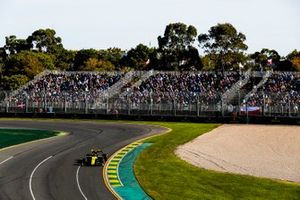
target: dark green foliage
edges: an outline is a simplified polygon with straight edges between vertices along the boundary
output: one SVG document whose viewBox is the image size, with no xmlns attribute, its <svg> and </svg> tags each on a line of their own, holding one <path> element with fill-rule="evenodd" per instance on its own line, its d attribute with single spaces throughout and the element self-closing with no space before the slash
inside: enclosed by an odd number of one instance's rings
<svg viewBox="0 0 300 200">
<path fill-rule="evenodd" d="M 77 52 L 75 56 L 73 69 L 72 67 L 71 70 L 75 70 L 75 71 L 79 70 L 90 69 L 87 71 L 91 71 L 94 68 L 101 68 L 103 67 L 100 67 L 86 66 L 87 63 L 95 63 L 96 59 L 98 62 L 97 66 L 104 66 L 104 68 L 120 70 L 122 66 L 121 65 L 121 60 L 124 54 L 124 53 L 121 49 L 117 48 L 110 48 L 106 50 L 87 49 L 83 49 Z"/>
<path fill-rule="evenodd" d="M 74 65 L 75 60 L 75 56 L 77 52 L 76 51 L 68 50 L 63 48 L 59 48 L 53 56 L 54 60 L 54 64 L 57 69 L 64 70 L 71 70 Z"/>
<path fill-rule="evenodd" d="M 24 80 L 30 80 L 37 74 L 46 69 L 52 69 L 73 71 L 84 70 L 92 71 L 95 70 L 146 70 L 152 69 L 159 70 L 179 70 L 183 71 L 198 70 L 204 69 L 205 70 L 236 70 L 242 65 L 246 68 L 252 67 L 254 70 L 261 69 L 271 69 L 285 71 L 300 71 L 300 55 L 299 51 L 295 50 L 289 54 L 286 58 L 282 57 L 274 50 L 265 49 L 250 55 L 246 55 L 247 45 L 245 44 L 246 36 L 236 30 L 234 26 L 228 23 L 221 24 L 211 27 L 207 34 L 200 34 L 197 39 L 197 30 L 194 26 L 181 23 L 170 23 L 166 27 L 163 35 L 158 37 L 158 48 L 151 48 L 143 44 L 138 45 L 127 52 L 119 48 L 112 48 L 100 50 L 93 49 L 71 50 L 67 50 L 63 46 L 61 37 L 57 36 L 55 30 L 49 28 L 45 29 L 38 29 L 25 39 L 20 39 L 13 35 L 5 37 L 5 45 L 0 48 L 0 89 L 16 88 L 20 84 L 24 83 Z M 204 50 L 205 55 L 200 56 L 198 50 L 194 44 L 198 38 L 199 46 Z M 23 77 L 18 82 L 15 75 L 23 75 L 28 78 Z M 269 59 L 272 59 L 273 65 L 267 65 Z M 12 81 L 12 83 L 4 83 L 4 81 Z M 252 62 L 248 62 L 250 58 L 254 63 L 254 67 Z"/>
<path fill-rule="evenodd" d="M 299 51 L 295 49 L 296 50 L 294 50 L 290 53 L 287 55 L 287 59 L 290 60 L 294 59 L 292 58 L 300 57 L 300 51 Z"/>
<path fill-rule="evenodd" d="M 63 40 L 59 37 L 56 37 L 56 33 L 55 30 L 51 29 L 40 29 L 33 32 L 32 35 L 27 38 L 27 43 L 31 45 L 31 48 L 36 49 L 40 52 L 44 52 L 53 53 L 55 52 L 57 48 L 63 48 L 62 41 Z"/>
<path fill-rule="evenodd" d="M 109 61 L 104 60 L 100 60 L 96 58 L 89 58 L 80 69 L 80 70 L 85 71 L 111 71 L 115 70 L 115 66 Z"/>
<path fill-rule="evenodd" d="M 246 57 L 245 52 L 248 48 L 245 43 L 246 37 L 243 33 L 237 32 L 234 26 L 228 23 L 218 24 L 215 26 L 211 27 L 207 34 L 199 34 L 198 39 L 200 47 L 204 48 L 205 52 L 209 55 L 211 61 L 216 70 L 220 70 L 224 71 L 225 70 L 238 69 L 240 63 L 244 64 L 247 59 L 247 55 Z"/>
<path fill-rule="evenodd" d="M 300 51 L 299 51 L 295 49 L 296 50 L 293 50 L 289 55 L 288 53 L 286 60 L 291 64 L 290 68 L 291 66 L 292 70 L 300 71 Z M 287 71 L 286 69 L 285 71 Z"/>
<path fill-rule="evenodd" d="M 18 53 L 25 50 L 30 50 L 31 46 L 26 40 L 22 39 L 16 39 L 18 38 L 14 35 L 13 35 L 6 37 L 5 40 L 6 41 L 4 47 L 4 48 L 10 55 Z"/>
<path fill-rule="evenodd" d="M 5 65 L 5 61 L 7 57 L 7 55 L 4 48 L 0 48 L 0 81 L 1 79 L 2 73 L 4 69 Z"/>
<path fill-rule="evenodd" d="M 86 62 L 91 58 L 99 59 L 99 52 L 97 50 L 93 49 L 83 49 L 79 51 L 78 51 L 75 56 L 74 63 L 74 67 L 70 70 L 72 70 L 76 71 L 82 69 L 80 68 L 84 68 Z"/>
<path fill-rule="evenodd" d="M 121 60 L 125 53 L 124 51 L 119 48 L 110 48 L 106 50 L 100 50 L 99 52 L 99 56 L 98 58 L 102 61 L 107 61 L 113 64 L 117 70 L 120 70 L 122 66 L 121 65 Z"/>
<path fill-rule="evenodd" d="M 130 49 L 127 53 L 122 59 L 122 65 L 125 66 L 130 67 L 135 69 L 140 70 L 148 69 L 150 62 L 150 57 L 154 50 L 153 48 L 150 48 L 142 44 L 140 44 L 135 47 L 135 48 Z"/>
<path fill-rule="evenodd" d="M 7 65 L 5 71 L 5 75 L 9 75 L 9 76 L 13 75 L 18 74 L 26 75 L 29 79 L 31 79 L 36 75 L 47 69 L 50 70 L 56 69 L 55 68 L 52 56 L 45 53 L 37 52 L 26 51 L 22 51 L 22 52 L 12 55 L 8 58 Z"/>
<path fill-rule="evenodd" d="M 276 68 L 276 67 L 279 63 L 281 58 L 277 51 L 265 48 L 260 51 L 261 52 L 256 52 L 250 55 L 250 58 L 254 60 L 255 61 L 256 69 L 259 68 L 266 70 L 264 69 Z M 270 64 L 269 65 L 268 60 L 272 60 L 272 64 Z"/>
<path fill-rule="evenodd" d="M 0 84 L 0 88 L 3 88 L 3 90 L 8 91 L 15 90 L 17 89 L 29 81 L 29 78 L 27 76 L 19 74 L 15 75 L 9 76 L 3 76 L 1 81 Z"/>
<path fill-rule="evenodd" d="M 271 69 L 279 71 L 299 71 L 300 69 L 300 53 L 296 50 L 293 51 L 284 58 L 285 57 L 281 57 L 277 51 L 272 49 L 263 48 L 260 52 L 256 52 L 250 55 L 250 58 L 254 60 L 255 64 L 253 68 L 255 70 L 266 70 Z"/>
<path fill-rule="evenodd" d="M 197 49 L 193 47 L 197 34 L 197 30 L 193 25 L 188 26 L 182 23 L 173 23 L 168 25 L 167 26 L 163 36 L 158 36 L 158 44 L 159 46 L 157 50 L 157 58 L 159 62 L 155 69 L 164 70 L 187 70 L 195 68 L 198 69 L 202 68 L 202 67 Z"/>
</svg>

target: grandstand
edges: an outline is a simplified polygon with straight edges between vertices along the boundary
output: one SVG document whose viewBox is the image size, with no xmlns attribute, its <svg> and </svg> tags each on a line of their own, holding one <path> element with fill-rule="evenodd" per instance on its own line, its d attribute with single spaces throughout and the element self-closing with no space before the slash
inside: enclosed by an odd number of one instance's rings
<svg viewBox="0 0 300 200">
<path fill-rule="evenodd" d="M 6 95 L 1 104 L 1 112 L 62 112 L 97 113 L 106 114 L 111 113 L 165 115 L 180 115 L 205 116 L 220 113 L 224 116 L 234 113 L 241 113 L 241 107 L 249 108 L 249 112 L 255 107 L 258 115 L 276 115 L 299 116 L 300 92 L 300 74 L 293 72 L 256 72 L 248 71 L 244 72 L 230 71 L 224 73 L 218 72 L 195 71 L 185 72 L 167 72 L 150 70 L 150 71 L 108 72 L 73 72 L 47 71 L 40 74 L 33 80 L 17 90 Z"/>
<path fill-rule="evenodd" d="M 300 78 L 299 73 L 285 72 L 274 72 L 269 76 L 265 79 L 264 84 L 257 86 L 256 92 L 251 92 L 244 100 L 248 105 L 253 106 L 263 107 L 264 111 L 280 113 L 284 113 L 284 112 L 297 114 L 300 103 Z"/>
</svg>

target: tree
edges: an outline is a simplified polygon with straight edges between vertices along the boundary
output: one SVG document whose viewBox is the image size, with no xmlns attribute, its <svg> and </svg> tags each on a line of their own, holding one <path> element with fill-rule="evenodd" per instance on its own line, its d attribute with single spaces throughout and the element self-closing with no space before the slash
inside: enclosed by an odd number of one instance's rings
<svg viewBox="0 0 300 200">
<path fill-rule="evenodd" d="M 56 34 L 55 30 L 51 29 L 41 29 L 34 31 L 31 36 L 28 37 L 26 41 L 30 44 L 32 49 L 35 49 L 39 51 L 39 52 L 43 52 L 47 53 L 52 56 L 54 61 L 55 65 L 58 68 L 62 70 L 67 70 L 73 67 L 75 56 L 75 52 L 73 51 L 69 51 L 65 49 L 64 48 L 62 44 L 62 40 L 60 37 L 56 36 Z"/>
<path fill-rule="evenodd" d="M 274 65 L 275 64 L 279 62 L 281 57 L 277 51 L 276 50 L 272 50 L 264 48 L 264 49 L 261 50 L 261 54 L 265 55 L 269 61 L 270 59 Z"/>
<path fill-rule="evenodd" d="M 291 60 L 293 68 L 298 71 L 300 71 L 300 55 L 299 57 L 295 57 Z"/>
<path fill-rule="evenodd" d="M 199 66 L 193 66 L 194 62 L 189 63 L 189 61 L 193 60 L 194 54 L 197 53 L 195 48 L 192 46 L 195 40 L 197 35 L 197 30 L 193 25 L 188 26 L 182 23 L 172 23 L 167 25 L 163 36 L 158 36 L 158 44 L 159 46 L 157 52 L 157 57 L 160 62 L 158 68 L 166 70 L 179 70 L 184 65 L 186 69 L 186 66 L 199 68 Z"/>
<path fill-rule="evenodd" d="M 44 53 L 36 52 L 22 51 L 21 53 L 15 54 L 9 57 L 8 61 L 7 62 L 7 66 L 5 69 L 5 74 L 9 76 L 13 75 L 20 74 L 24 75 L 31 79 L 36 75 L 47 69 L 52 70 L 56 69 L 55 68 L 52 57 Z"/>
<path fill-rule="evenodd" d="M 296 57 L 300 57 L 300 51 L 299 51 L 296 49 L 294 50 L 285 57 L 289 60 L 290 60 Z"/>
<path fill-rule="evenodd" d="M 212 55 L 208 54 L 204 56 L 203 56 L 201 60 L 202 60 L 203 66 L 203 70 L 208 71 L 217 69 L 216 68 L 214 60 L 216 59 L 212 58 Z"/>
<path fill-rule="evenodd" d="M 2 75 L 2 71 L 4 70 L 5 64 L 5 63 L 7 56 L 6 52 L 4 48 L 0 48 L 0 79 Z"/>
<path fill-rule="evenodd" d="M 85 64 L 90 58 L 94 58 L 98 59 L 99 57 L 99 52 L 97 50 L 93 49 L 82 49 L 76 53 L 74 61 L 74 65 L 72 69 L 70 69 L 76 71 L 82 68 L 84 68 Z"/>
<path fill-rule="evenodd" d="M 272 49 L 272 50 L 265 48 L 264 48 L 259 52 L 255 52 L 255 53 L 250 55 L 250 58 L 254 60 L 255 62 L 256 68 L 265 69 L 275 68 L 274 69 L 279 66 L 281 56 L 278 53 L 278 52 Z"/>
<path fill-rule="evenodd" d="M 73 68 L 75 60 L 75 58 L 77 51 L 71 50 L 67 50 L 63 48 L 61 48 L 60 51 L 59 51 L 54 54 L 52 54 L 54 58 L 54 63 L 56 67 L 57 68 L 61 70 L 69 70 Z"/>
<path fill-rule="evenodd" d="M 62 39 L 61 38 L 56 36 L 56 34 L 55 30 L 51 29 L 40 29 L 35 31 L 34 31 L 31 36 L 29 36 L 26 40 L 28 44 L 30 44 L 33 49 L 37 49 L 40 52 L 56 53 L 54 52 L 57 51 L 57 48 L 63 48 L 62 41 Z"/>
<path fill-rule="evenodd" d="M 4 89 L 2 90 L 10 91 L 18 89 L 21 86 L 25 84 L 29 81 L 29 79 L 26 75 L 16 74 L 18 75 L 7 76 L 3 76 L 0 84 L 0 88 Z"/>
<path fill-rule="evenodd" d="M 121 61 L 123 66 L 128 66 L 135 69 L 140 70 L 144 70 L 148 68 L 148 65 L 150 61 L 150 55 L 153 53 L 154 49 L 152 48 L 150 48 L 142 44 L 140 44 L 135 47 L 135 48 L 130 49 L 127 53 L 122 59 L 122 61 Z"/>
<path fill-rule="evenodd" d="M 72 70 L 81 70 L 87 67 L 86 64 L 89 59 L 93 58 L 97 60 L 100 60 L 100 62 L 109 63 L 113 65 L 115 69 L 120 69 L 121 65 L 120 66 L 120 62 L 122 58 L 124 53 L 121 49 L 117 48 L 110 48 L 106 50 L 85 49 L 83 49 L 77 52 L 75 56 L 74 63 L 74 68 L 73 66 Z"/>
<path fill-rule="evenodd" d="M 252 54 L 251 53 L 250 57 L 254 62 L 255 66 L 254 67 L 258 69 L 267 64 L 268 57 L 260 52 L 256 52 Z"/>
<path fill-rule="evenodd" d="M 211 27 L 207 34 L 201 34 L 198 36 L 199 46 L 204 49 L 204 53 L 210 54 L 210 59 L 213 59 L 214 64 L 217 68 L 219 65 L 224 73 L 224 69 L 228 70 L 239 67 L 239 63 L 243 64 L 247 61 L 247 57 L 245 53 L 248 47 L 245 43 L 246 37 L 243 33 L 237 32 L 234 26 L 228 23 L 218 24 L 215 26 Z"/>
<path fill-rule="evenodd" d="M 22 39 L 16 39 L 18 38 L 14 35 L 10 35 L 12 36 L 5 37 L 5 42 L 4 49 L 11 55 L 18 53 L 25 50 L 30 50 L 30 44 L 28 44 L 26 40 Z"/>
<path fill-rule="evenodd" d="M 122 49 L 118 48 L 110 48 L 106 50 L 101 50 L 100 49 L 98 58 L 103 61 L 108 61 L 112 63 L 117 69 L 120 69 L 121 67 L 120 62 L 121 64 L 121 59 L 122 59 L 125 53 Z"/>
<path fill-rule="evenodd" d="M 79 70 L 84 71 L 112 71 L 116 68 L 115 67 L 110 61 L 100 60 L 96 58 L 89 58 Z"/>
<path fill-rule="evenodd" d="M 293 69 L 299 71 L 300 71 L 300 53 L 299 51 L 295 49 L 295 50 L 291 52 L 291 53 L 287 55 L 287 60 L 291 62 L 292 66 Z"/>
<path fill-rule="evenodd" d="M 191 70 L 199 70 L 203 68 L 203 65 L 197 49 L 193 47 L 189 47 L 187 50 L 182 52 L 182 57 L 183 59 L 181 63 L 180 70 L 188 71 Z"/>
</svg>

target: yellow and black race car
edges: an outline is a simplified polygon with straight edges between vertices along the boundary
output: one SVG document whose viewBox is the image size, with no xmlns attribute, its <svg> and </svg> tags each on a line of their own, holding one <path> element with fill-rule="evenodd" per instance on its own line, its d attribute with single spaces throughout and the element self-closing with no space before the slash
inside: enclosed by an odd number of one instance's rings
<svg viewBox="0 0 300 200">
<path fill-rule="evenodd" d="M 91 153 L 87 154 L 86 154 L 85 158 L 82 159 L 80 163 L 82 167 L 83 166 L 103 166 L 104 164 L 107 160 L 107 154 L 105 153 L 103 153 L 103 151 L 99 149 L 94 150 L 93 148 L 91 151 Z"/>
</svg>

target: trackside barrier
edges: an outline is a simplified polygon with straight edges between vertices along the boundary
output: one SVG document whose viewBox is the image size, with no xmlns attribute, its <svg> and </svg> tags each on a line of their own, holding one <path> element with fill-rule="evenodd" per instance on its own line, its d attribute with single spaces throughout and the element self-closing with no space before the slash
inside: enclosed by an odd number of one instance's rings
<svg viewBox="0 0 300 200">
<path fill-rule="evenodd" d="M 300 117 L 293 117 L 271 116 L 245 116 L 247 115 L 241 116 L 237 115 L 227 116 L 222 117 L 220 113 L 217 115 L 213 115 L 205 117 L 185 116 L 169 116 L 151 115 L 153 116 L 147 115 L 129 115 L 117 114 L 119 115 L 111 114 L 108 115 L 104 114 L 74 114 L 52 113 L 0 113 L 0 118 L 20 118 L 53 119 L 91 119 L 114 120 L 123 120 L 146 121 L 157 121 L 180 122 L 184 122 L 207 123 L 228 123 L 237 124 L 237 123 L 241 124 L 245 123 L 254 124 L 281 124 L 296 125 L 300 125 Z"/>
</svg>

